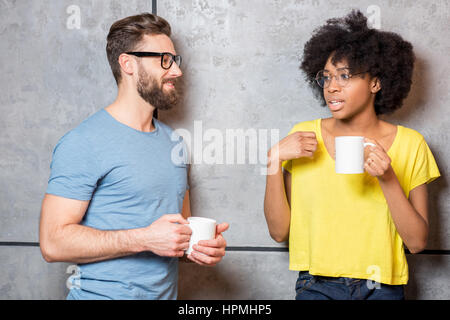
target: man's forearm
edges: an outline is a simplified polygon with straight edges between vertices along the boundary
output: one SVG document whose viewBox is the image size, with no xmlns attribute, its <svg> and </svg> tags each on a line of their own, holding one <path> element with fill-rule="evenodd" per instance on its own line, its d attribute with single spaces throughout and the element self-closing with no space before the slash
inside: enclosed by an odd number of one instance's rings
<svg viewBox="0 0 450 320">
<path fill-rule="evenodd" d="M 137 253 L 143 251 L 143 247 L 140 245 L 141 241 L 139 240 L 142 235 L 142 229 L 104 231 L 77 224 L 70 224 L 62 227 L 53 235 L 51 240 L 45 243 L 44 257 L 50 262 L 61 262 L 88 263 L 116 258 Z M 40 247 L 43 248 L 43 243 Z"/>
</svg>

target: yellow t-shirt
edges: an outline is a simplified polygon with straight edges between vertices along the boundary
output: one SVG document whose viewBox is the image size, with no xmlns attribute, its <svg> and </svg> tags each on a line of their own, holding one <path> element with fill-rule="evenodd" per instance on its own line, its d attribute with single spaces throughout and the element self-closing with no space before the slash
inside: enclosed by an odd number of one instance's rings
<svg viewBox="0 0 450 320">
<path fill-rule="evenodd" d="M 315 131 L 318 142 L 318 146 L 313 158 L 301 158 L 283 162 L 283 167 L 291 173 L 292 180 L 291 191 L 291 216 L 289 242 L 290 270 L 307 270 L 314 275 L 368 279 L 387 284 L 394 285 L 406 284 L 408 280 L 408 268 L 402 240 L 396 230 L 385 198 L 377 179 L 366 172 L 362 174 L 335 174 L 335 161 L 325 148 L 321 133 L 321 119 L 297 123 L 288 134 L 298 131 Z M 421 184 L 428 183 L 440 176 L 435 160 L 423 136 L 416 131 L 399 125 L 395 139 L 387 153 L 392 160 L 391 165 L 408 199 L 410 191 Z"/>
</svg>

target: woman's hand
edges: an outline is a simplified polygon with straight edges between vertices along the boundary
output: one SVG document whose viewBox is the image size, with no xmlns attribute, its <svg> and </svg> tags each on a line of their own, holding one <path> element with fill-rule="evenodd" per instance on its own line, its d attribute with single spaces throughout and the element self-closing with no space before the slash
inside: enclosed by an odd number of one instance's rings
<svg viewBox="0 0 450 320">
<path fill-rule="evenodd" d="M 270 150 L 268 155 L 270 159 L 274 157 L 280 162 L 288 160 L 295 159 L 302 157 L 312 157 L 317 148 L 317 141 L 316 136 L 314 132 L 298 131 L 289 135 L 283 139 Z"/>
<path fill-rule="evenodd" d="M 365 142 L 371 142 L 377 146 L 368 146 L 367 148 L 368 154 L 365 161 L 364 166 L 365 170 L 372 176 L 376 177 L 381 180 L 386 180 L 392 175 L 393 171 L 391 164 L 391 158 L 387 154 L 383 147 L 375 140 L 367 138 L 365 138 Z"/>
</svg>

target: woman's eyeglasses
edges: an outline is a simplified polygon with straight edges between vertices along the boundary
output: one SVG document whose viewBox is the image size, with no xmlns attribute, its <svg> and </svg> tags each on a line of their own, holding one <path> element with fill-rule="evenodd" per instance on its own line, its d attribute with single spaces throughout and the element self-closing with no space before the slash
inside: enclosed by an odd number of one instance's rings
<svg viewBox="0 0 450 320">
<path fill-rule="evenodd" d="M 337 71 L 336 75 L 331 74 L 329 71 L 323 70 L 319 71 L 316 75 L 315 80 L 320 87 L 323 88 L 328 88 L 331 82 L 333 77 L 335 78 L 339 86 L 343 87 L 347 86 L 351 78 L 356 75 L 366 73 L 367 71 L 356 73 L 350 73 L 349 68 L 338 68 Z"/>
</svg>

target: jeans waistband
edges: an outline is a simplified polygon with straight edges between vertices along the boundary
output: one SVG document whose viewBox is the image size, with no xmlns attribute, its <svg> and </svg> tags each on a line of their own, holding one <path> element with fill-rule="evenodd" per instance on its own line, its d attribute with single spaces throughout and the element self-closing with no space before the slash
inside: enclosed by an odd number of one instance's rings
<svg viewBox="0 0 450 320">
<path fill-rule="evenodd" d="M 300 271 L 298 276 L 305 275 L 309 275 L 315 279 L 316 281 L 318 280 L 331 282 L 343 284 L 347 285 L 347 286 L 355 284 L 359 282 L 366 281 L 368 281 L 366 279 L 362 279 L 343 277 L 334 277 L 317 275 L 313 275 L 311 274 L 307 271 Z"/>
</svg>

